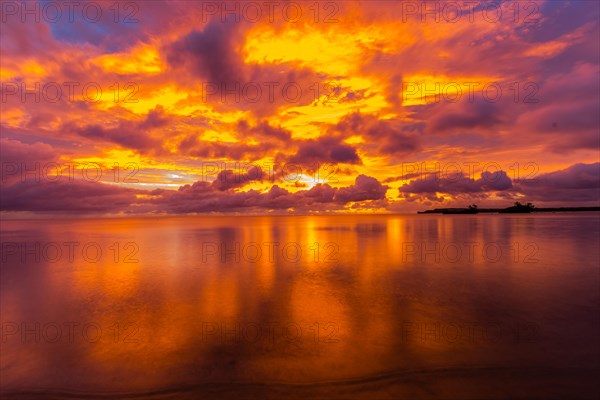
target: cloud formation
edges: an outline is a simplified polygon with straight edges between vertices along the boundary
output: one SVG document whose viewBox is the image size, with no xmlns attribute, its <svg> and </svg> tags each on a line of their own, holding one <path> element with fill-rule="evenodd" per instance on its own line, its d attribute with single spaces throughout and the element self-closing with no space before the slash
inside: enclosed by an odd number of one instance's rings
<svg viewBox="0 0 600 400">
<path fill-rule="evenodd" d="M 199 2 L 129 2 L 116 19 L 107 2 L 99 19 L 92 21 L 77 12 L 71 21 L 65 13 L 56 21 L 13 13 L 3 14 L 2 30 L 0 142 L 2 146 L 3 180 L 2 211 L 70 209 L 83 212 L 306 212 L 400 211 L 431 202 L 450 204 L 471 199 L 492 204 L 526 198 L 540 203 L 591 204 L 600 200 L 596 186 L 600 129 L 598 110 L 600 106 L 600 6 L 598 2 L 536 0 L 531 12 L 517 12 L 511 1 L 485 5 L 459 2 L 460 14 L 448 13 L 448 3 L 392 2 L 387 1 L 319 3 L 317 9 L 304 2 L 277 2 L 271 10 L 258 1 L 259 14 L 250 14 L 246 2 L 232 2 L 225 11 Z M 40 166 L 94 163 L 107 170 L 128 165 L 136 172 L 136 181 L 121 182 L 69 180 L 31 182 L 37 162 Z M 478 165 L 474 170 L 456 177 L 429 171 L 406 170 L 405 164 Z M 202 173 L 206 163 L 224 165 L 208 180 Z M 87 205 L 64 199 L 65 195 L 88 199 Z M 267 165 L 281 166 L 269 176 Z M 290 14 L 295 3 L 303 12 Z M 239 168 L 240 163 L 252 163 L 252 168 Z M 290 182 L 291 171 L 301 171 Z M 106 201 L 91 200 L 93 193 Z M 492 169 L 481 167 L 491 163 L 498 166 Z"/>
</svg>

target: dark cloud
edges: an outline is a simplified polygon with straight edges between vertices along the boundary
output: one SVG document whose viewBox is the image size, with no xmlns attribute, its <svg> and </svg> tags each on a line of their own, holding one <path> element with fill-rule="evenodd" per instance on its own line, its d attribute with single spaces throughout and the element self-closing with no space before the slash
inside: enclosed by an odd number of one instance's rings
<svg viewBox="0 0 600 400">
<path fill-rule="evenodd" d="M 317 163 L 352 164 L 360 164 L 361 160 L 355 148 L 341 142 L 341 138 L 335 137 L 324 136 L 316 139 L 301 141 L 295 155 L 289 158 L 289 162 L 296 164 L 309 165 Z"/>
<path fill-rule="evenodd" d="M 231 23 L 224 23 L 216 20 L 209 24 L 201 31 L 193 31 L 174 43 L 167 51 L 167 59 L 169 63 L 177 67 L 188 68 L 205 81 L 218 84 L 218 85 L 245 81 L 240 65 L 239 57 L 236 51 L 236 44 L 239 40 L 239 24 Z"/>
<path fill-rule="evenodd" d="M 572 69 L 569 74 L 557 74 L 550 76 L 540 89 L 541 101 L 539 105 L 526 108 L 516 121 L 516 126 L 536 140 L 544 143 L 549 151 L 563 153 L 578 149 L 588 149 L 595 150 L 599 148 L 600 144 L 598 133 L 600 129 L 600 120 L 597 113 L 600 108 L 600 79 L 598 65 L 580 64 Z"/>
<path fill-rule="evenodd" d="M 466 95 L 460 102 L 454 103 L 438 103 L 433 106 L 427 125 L 427 131 L 433 133 L 438 133 L 460 129 L 490 128 L 501 123 L 499 106 L 495 103 L 486 100 L 479 96 L 475 97 L 472 102 Z"/>
<path fill-rule="evenodd" d="M 430 174 L 423 178 L 419 178 L 401 186 L 399 190 L 400 197 L 411 200 L 418 199 L 427 199 L 435 201 L 441 201 L 441 197 L 436 194 L 446 194 L 454 197 L 466 194 L 475 195 L 482 194 L 486 197 L 490 192 L 510 190 L 513 186 L 512 182 L 504 171 L 497 171 L 495 172 L 483 172 L 478 179 L 474 179 L 464 176 L 440 176 L 440 174 Z"/>
<path fill-rule="evenodd" d="M 59 212 L 76 213 L 117 213 L 130 209 L 130 206 L 136 202 L 136 191 L 113 185 L 66 178 L 61 178 L 55 181 L 40 180 L 36 182 L 28 180 L 20 181 L 10 185 L 3 185 L 0 200 L 0 210 L 5 211 Z"/>
<path fill-rule="evenodd" d="M 384 199 L 388 186 L 384 186 L 375 178 L 363 175 L 359 175 L 356 179 L 354 185 L 340 188 L 335 195 L 335 201 L 341 203 L 355 202 L 369 200 L 379 200 Z"/>
<path fill-rule="evenodd" d="M 261 181 L 263 177 L 263 171 L 258 167 L 254 166 L 244 173 L 236 173 L 232 170 L 224 170 L 218 173 L 216 179 L 212 182 L 212 186 L 219 191 L 224 191 L 241 187 L 250 182 L 255 181 Z"/>
<path fill-rule="evenodd" d="M 291 139 L 291 132 L 281 127 L 272 127 L 267 121 L 263 121 L 252 127 L 247 120 L 240 120 L 237 124 L 237 132 L 239 137 L 246 140 L 249 138 L 255 138 L 267 141 L 271 140 L 288 141 Z"/>
<path fill-rule="evenodd" d="M 171 120 L 166 114 L 161 106 L 158 106 L 154 109 L 149 111 L 144 120 L 132 121 L 123 118 L 114 126 L 106 126 L 98 124 L 81 125 L 71 121 L 63 125 L 63 130 L 95 141 L 102 141 L 114 143 L 129 149 L 135 150 L 141 153 L 152 154 L 159 154 L 163 152 L 164 131 L 162 129 L 163 134 L 153 136 L 152 132 L 157 129 L 165 128 Z"/>
<path fill-rule="evenodd" d="M 390 155 L 405 155 L 413 153 L 420 149 L 419 136 L 418 130 L 415 131 L 414 126 L 395 120 L 381 120 L 376 116 L 357 112 L 345 116 L 334 126 L 330 129 L 329 133 L 337 137 L 346 138 L 356 135 L 362 136 L 368 138 L 368 145 L 365 146 L 365 152 Z"/>
<path fill-rule="evenodd" d="M 281 148 L 275 141 L 269 141 L 259 144 L 249 144 L 242 142 L 222 142 L 204 141 L 194 136 L 190 136 L 180 142 L 178 150 L 180 154 L 184 154 L 188 156 L 197 157 L 208 159 L 220 159 L 227 158 L 238 161 L 247 161 L 252 162 L 264 158 L 265 156 L 272 155 L 274 151 Z"/>
<path fill-rule="evenodd" d="M 600 202 L 600 163 L 592 164 L 575 164 L 563 170 L 556 171 L 541 175 L 537 178 L 521 182 L 518 186 L 519 191 L 525 195 L 530 199 L 535 201 L 578 202 L 585 201 L 596 202 Z"/>
<path fill-rule="evenodd" d="M 355 179 L 355 184 L 347 187 L 334 188 L 327 184 L 319 184 L 308 190 L 303 190 L 292 193 L 276 185 L 272 186 L 268 192 L 264 193 L 255 190 L 243 191 L 222 191 L 218 185 L 206 182 L 197 182 L 191 185 L 185 185 L 176 191 L 164 190 L 156 190 L 152 192 L 153 198 L 151 202 L 156 209 L 171 213 L 240 212 L 240 211 L 281 210 L 310 211 L 342 209 L 350 202 L 379 201 L 384 200 L 387 187 L 382 185 L 375 178 L 360 175 Z"/>
<path fill-rule="evenodd" d="M 437 174 L 430 174 L 423 178 L 416 179 L 400 187 L 399 192 L 400 197 L 410 201 L 432 201 L 441 202 L 445 199 L 440 195 L 448 195 L 453 199 L 461 198 L 486 199 L 492 194 L 507 201 L 511 201 L 518 197 L 519 201 L 524 198 L 529 201 L 561 206 L 575 205 L 580 202 L 600 202 L 600 163 L 593 164 L 575 164 L 565 169 L 544 174 L 532 179 L 528 179 L 512 182 L 504 171 L 491 172 L 483 172 L 478 180 L 465 177 L 441 177 Z"/>
<path fill-rule="evenodd" d="M 187 101 L 194 103 L 208 103 L 217 110 L 249 110 L 259 117 L 271 116 L 282 106 L 306 106 L 316 101 L 313 86 L 327 81 L 326 76 L 296 62 L 260 63 L 246 63 L 243 51 L 247 33 L 251 26 L 243 22 L 235 23 L 229 17 L 224 21 L 216 17 L 199 31 L 195 30 L 163 48 L 172 75 L 182 85 L 196 88 L 202 95 L 188 97 Z"/>
<path fill-rule="evenodd" d="M 0 138 L 0 160 L 1 172 L 0 183 L 3 185 L 25 180 L 40 180 L 40 175 L 49 170 L 54 164 L 58 158 L 55 149 L 49 144 L 39 142 L 35 142 L 30 144 L 7 138 Z"/>
</svg>

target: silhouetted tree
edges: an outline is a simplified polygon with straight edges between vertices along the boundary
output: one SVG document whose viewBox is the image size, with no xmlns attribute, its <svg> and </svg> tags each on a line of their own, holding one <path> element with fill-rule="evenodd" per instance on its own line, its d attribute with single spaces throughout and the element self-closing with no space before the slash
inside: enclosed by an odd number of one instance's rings
<svg viewBox="0 0 600 400">
<path fill-rule="evenodd" d="M 513 204 L 515 205 L 506 209 L 504 209 L 508 211 L 512 210 L 516 212 L 530 212 L 535 207 L 533 203 L 529 202 L 525 205 L 518 201 Z"/>
</svg>

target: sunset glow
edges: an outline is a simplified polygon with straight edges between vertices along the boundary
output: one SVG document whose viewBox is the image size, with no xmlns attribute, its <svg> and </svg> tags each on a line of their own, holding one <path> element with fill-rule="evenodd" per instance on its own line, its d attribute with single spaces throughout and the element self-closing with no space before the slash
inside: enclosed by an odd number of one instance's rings
<svg viewBox="0 0 600 400">
<path fill-rule="evenodd" d="M 600 109 L 600 2 L 596 0 L 173 0 L 0 0 L 0 399 L 50 399 L 261 400 L 598 399 L 600 367 Z"/>
<path fill-rule="evenodd" d="M 31 2 L 31 14 L 9 2 L 3 5 L 2 60 L 0 64 L 2 91 L 2 211 L 6 213 L 56 211 L 99 214 L 212 213 L 412 212 L 432 206 L 504 205 L 523 198 L 547 206 L 594 206 L 599 202 L 598 115 L 599 102 L 598 5 L 594 2 L 561 2 L 547 1 L 458 4 L 406 2 L 277 2 L 268 7 L 259 3 L 172 2 L 104 3 L 98 20 L 82 5 L 71 18 L 59 2 Z M 80 202 L 66 206 L 64 183 L 81 193 Z M 89 207 L 88 197 L 100 194 L 107 197 L 101 208 Z M 43 192 L 48 204 L 25 200 L 33 190 Z M 199 198 L 219 198 L 229 206 L 210 207 Z M 199 202 L 190 204 L 182 193 L 197 192 Z M 46 173 L 60 164 L 61 177 Z"/>
</svg>

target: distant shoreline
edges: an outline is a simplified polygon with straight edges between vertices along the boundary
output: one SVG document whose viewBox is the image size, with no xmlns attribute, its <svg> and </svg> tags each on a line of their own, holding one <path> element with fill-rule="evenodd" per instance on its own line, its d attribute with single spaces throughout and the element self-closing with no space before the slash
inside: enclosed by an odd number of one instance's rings
<svg viewBox="0 0 600 400">
<path fill-rule="evenodd" d="M 521 208 L 510 207 L 506 208 L 479 208 L 475 209 L 469 208 L 440 208 L 423 211 L 418 211 L 417 214 L 466 214 L 495 213 L 513 213 L 518 214 L 527 213 L 550 212 L 579 212 L 600 211 L 600 207 L 565 207 L 543 208 L 533 208 L 527 209 Z"/>
</svg>

